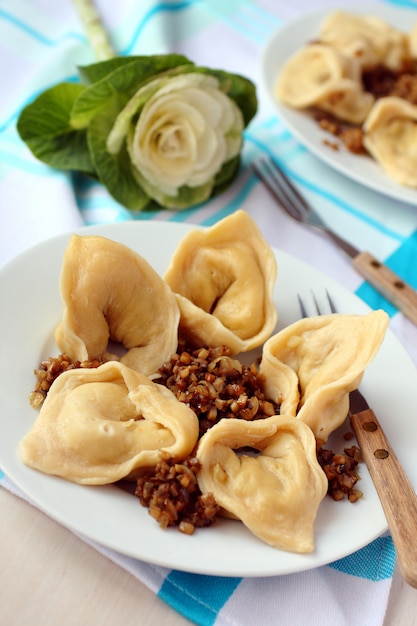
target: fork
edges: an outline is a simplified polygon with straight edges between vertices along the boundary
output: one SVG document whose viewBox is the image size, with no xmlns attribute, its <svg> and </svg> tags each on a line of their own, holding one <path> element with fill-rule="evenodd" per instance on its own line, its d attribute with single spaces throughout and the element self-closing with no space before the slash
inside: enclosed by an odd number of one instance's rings
<svg viewBox="0 0 417 626">
<path fill-rule="evenodd" d="M 400 277 L 368 252 L 359 250 L 332 230 L 299 192 L 275 161 L 268 157 L 261 157 L 256 161 L 251 163 L 251 168 L 265 185 L 284 210 L 295 220 L 319 230 L 326 235 L 351 258 L 354 268 L 377 290 L 415 324 L 417 324 L 417 292 Z"/>
<path fill-rule="evenodd" d="M 357 389 L 350 393 L 350 422 L 382 505 L 396 550 L 398 562 L 404 579 L 410 586 L 417 587 L 417 495 L 409 480 L 373 411 L 369 407 L 365 399 Z M 314 314 L 320 315 L 324 314 L 313 291 L 311 295 Z M 336 305 L 326 289 L 326 303 L 330 313 L 336 313 Z M 306 304 L 299 294 L 297 296 L 302 317 L 308 317 Z"/>
</svg>

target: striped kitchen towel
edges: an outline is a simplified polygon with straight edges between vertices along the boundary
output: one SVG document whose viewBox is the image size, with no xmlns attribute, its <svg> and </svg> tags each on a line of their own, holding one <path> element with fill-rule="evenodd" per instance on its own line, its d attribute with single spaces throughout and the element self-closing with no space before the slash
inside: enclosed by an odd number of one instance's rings
<svg viewBox="0 0 417 626">
<path fill-rule="evenodd" d="M 194 574 L 168 569 L 143 562 L 116 552 L 81 537 L 101 553 L 129 572 L 152 590 L 162 599 L 192 622 L 200 626 L 242 626 L 283 624 L 321 626 L 324 622 L 339 626 L 382 626 L 389 594 L 395 561 L 395 551 L 390 535 L 384 535 L 354 554 L 326 566 L 300 573 L 282 576 L 259 578 L 220 577 Z M 26 498 L 5 475 L 0 474 L 0 485 L 21 497 Z"/>
</svg>

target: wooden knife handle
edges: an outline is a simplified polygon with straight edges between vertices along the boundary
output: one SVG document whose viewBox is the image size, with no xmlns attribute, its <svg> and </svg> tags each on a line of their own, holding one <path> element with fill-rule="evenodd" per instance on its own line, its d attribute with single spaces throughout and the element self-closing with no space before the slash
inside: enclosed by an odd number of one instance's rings
<svg viewBox="0 0 417 626">
<path fill-rule="evenodd" d="M 370 409 L 350 416 L 352 426 L 367 466 L 380 499 L 388 524 L 396 550 L 398 563 L 405 581 L 413 587 L 417 587 L 417 496 L 382 429 L 373 411 Z"/>
<path fill-rule="evenodd" d="M 362 276 L 376 289 L 383 295 L 414 323 L 417 324 L 417 291 L 403 280 L 385 265 L 379 261 L 368 252 L 360 252 L 353 260 L 353 265 Z"/>
</svg>

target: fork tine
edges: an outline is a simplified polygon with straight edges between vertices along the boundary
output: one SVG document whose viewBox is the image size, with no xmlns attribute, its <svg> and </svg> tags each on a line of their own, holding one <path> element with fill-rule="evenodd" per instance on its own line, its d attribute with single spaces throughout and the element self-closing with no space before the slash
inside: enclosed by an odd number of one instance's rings
<svg viewBox="0 0 417 626">
<path fill-rule="evenodd" d="M 308 311 L 306 306 L 300 294 L 297 294 L 297 297 L 300 309 L 301 315 L 304 318 L 309 317 Z M 315 313 L 318 315 L 322 315 L 324 314 L 320 306 L 315 293 L 311 290 L 311 295 L 312 299 L 315 309 Z M 325 291 L 327 302 L 329 308 L 331 313 L 337 313 L 337 310 L 333 300 L 326 288 Z"/>
<path fill-rule="evenodd" d="M 308 313 L 303 301 L 300 295 L 298 294 L 297 293 L 297 297 L 299 305 L 302 318 L 304 318 L 308 317 Z"/>
<path fill-rule="evenodd" d="M 320 308 L 319 304 L 317 300 L 317 298 L 314 292 L 312 292 L 312 296 L 315 307 L 318 315 L 322 315 L 323 314 Z"/>
<path fill-rule="evenodd" d="M 285 208 L 284 204 L 286 200 L 282 200 L 282 191 L 281 189 L 274 179 L 273 175 L 270 175 L 268 166 L 268 158 L 261 158 L 256 162 L 252 162 L 250 167 L 264 184 L 270 192 L 281 205 Z"/>
<path fill-rule="evenodd" d="M 282 207 L 293 218 L 299 221 L 302 217 L 299 207 L 295 206 L 291 198 L 285 185 L 285 180 L 283 185 L 275 167 L 270 164 L 270 159 L 266 158 L 261 158 L 258 162 L 254 162 L 251 166 L 253 170 Z"/>
<path fill-rule="evenodd" d="M 329 293 L 327 289 L 326 290 L 326 294 L 330 309 L 332 313 L 337 313 L 337 310 L 333 300 Z"/>
<path fill-rule="evenodd" d="M 279 166 L 272 158 L 265 157 L 261 157 L 258 161 L 251 164 L 252 168 L 265 185 L 287 212 L 296 220 L 303 220 L 310 210 L 309 205 Z"/>
<path fill-rule="evenodd" d="M 293 203 L 303 214 L 307 213 L 310 209 L 304 197 L 299 192 L 295 186 L 289 178 L 272 158 L 268 160 L 268 167 L 270 172 L 281 185 L 289 201 Z"/>
</svg>

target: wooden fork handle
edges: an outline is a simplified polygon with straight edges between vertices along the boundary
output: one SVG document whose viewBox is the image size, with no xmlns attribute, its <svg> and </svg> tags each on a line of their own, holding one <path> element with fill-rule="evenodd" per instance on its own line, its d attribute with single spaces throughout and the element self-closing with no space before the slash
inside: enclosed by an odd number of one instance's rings
<svg viewBox="0 0 417 626">
<path fill-rule="evenodd" d="M 398 563 L 405 581 L 413 587 L 417 587 L 417 496 L 382 429 L 380 424 L 372 410 L 368 409 L 350 416 L 351 423 L 368 469 L 380 499 L 388 524 L 396 550 Z"/>
<path fill-rule="evenodd" d="M 415 324 L 417 325 L 417 291 L 404 281 L 385 265 L 380 262 L 368 252 L 360 252 L 353 260 L 353 264 L 357 271 L 375 288 Z"/>
</svg>

